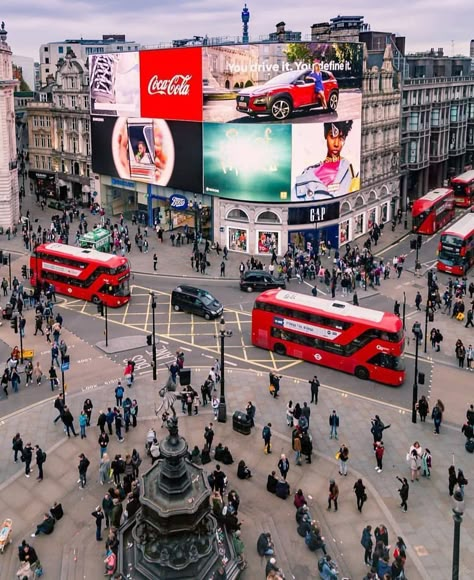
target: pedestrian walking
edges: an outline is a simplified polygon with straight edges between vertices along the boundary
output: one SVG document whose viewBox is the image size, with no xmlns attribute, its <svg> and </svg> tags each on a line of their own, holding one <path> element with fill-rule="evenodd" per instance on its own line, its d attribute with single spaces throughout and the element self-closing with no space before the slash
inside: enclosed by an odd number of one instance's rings
<svg viewBox="0 0 474 580">
<path fill-rule="evenodd" d="M 85 487 L 87 483 L 87 472 L 90 462 L 83 452 L 79 456 L 80 461 L 78 465 L 79 479 L 76 483 L 79 483 L 81 488 Z"/>
<path fill-rule="evenodd" d="M 369 566 L 373 565 L 372 564 L 372 553 L 373 547 L 372 528 L 369 524 L 364 528 L 361 539 L 361 544 L 364 548 L 365 552 L 364 553 L 364 563 Z"/>
<path fill-rule="evenodd" d="M 58 379 L 55 367 L 52 364 L 49 370 L 49 377 L 51 388 L 52 391 L 56 390 L 55 389 L 58 385 Z"/>
<path fill-rule="evenodd" d="M 38 475 L 37 480 L 42 482 L 43 478 L 43 464 L 45 463 L 46 459 L 46 453 L 41 449 L 39 445 L 35 445 L 35 451 L 36 465 L 38 469 Z"/>
<path fill-rule="evenodd" d="M 60 367 L 59 358 L 59 348 L 57 342 L 54 342 L 52 347 L 51 350 L 51 365 L 53 368 L 55 361 L 57 365 L 59 367 Z"/>
<path fill-rule="evenodd" d="M 106 421 L 108 429 L 109 435 L 112 435 L 113 433 L 112 427 L 115 421 L 115 411 L 113 411 L 111 407 L 108 407 L 108 409 L 106 415 Z"/>
<path fill-rule="evenodd" d="M 58 415 L 53 421 L 53 423 L 55 423 L 62 418 L 64 411 L 64 398 L 62 393 L 60 393 L 54 402 L 54 408 L 58 411 Z"/>
<path fill-rule="evenodd" d="M 109 483 L 110 479 L 111 462 L 108 454 L 105 452 L 101 457 L 99 465 L 99 483 L 102 485 Z"/>
<path fill-rule="evenodd" d="M 443 415 L 445 408 L 444 409 L 444 404 L 438 399 L 435 405 L 432 410 L 432 418 L 434 423 L 434 427 L 435 427 L 434 431 L 435 435 L 440 433 L 440 428 L 442 421 Z"/>
<path fill-rule="evenodd" d="M 37 361 L 33 371 L 33 375 L 36 381 L 37 385 L 40 385 L 42 381 L 43 372 L 39 361 Z"/>
<path fill-rule="evenodd" d="M 383 441 L 377 441 L 375 444 L 375 455 L 377 463 L 375 470 L 380 474 L 383 470 L 383 462 L 384 448 Z"/>
<path fill-rule="evenodd" d="M 211 404 L 214 414 L 214 419 L 217 420 L 218 418 L 219 403 L 220 403 L 219 399 L 215 393 L 212 398 L 212 400 Z"/>
<path fill-rule="evenodd" d="M 417 291 L 417 293 L 415 299 L 415 304 L 418 311 L 421 311 L 421 306 L 420 308 L 422 301 L 422 297 L 420 291 Z"/>
<path fill-rule="evenodd" d="M 225 277 L 225 271 L 226 265 L 224 260 L 222 260 L 220 267 L 220 277 Z"/>
<path fill-rule="evenodd" d="M 119 442 L 121 443 L 125 440 L 124 439 L 122 435 L 123 423 L 123 419 L 121 413 L 119 409 L 115 409 L 115 425 L 116 435 Z"/>
<path fill-rule="evenodd" d="M 429 478 L 431 474 L 432 458 L 430 450 L 426 447 L 425 450 L 422 455 L 421 458 L 421 472 L 423 477 L 425 477 Z"/>
<path fill-rule="evenodd" d="M 102 459 L 103 455 L 107 452 L 107 450 L 109 443 L 109 437 L 106 432 L 101 432 L 98 439 L 98 443 L 100 448 L 100 455 Z"/>
<path fill-rule="evenodd" d="M 337 430 L 339 426 L 339 417 L 336 412 L 334 409 L 329 417 L 330 435 L 330 439 L 334 438 L 338 441 L 338 435 Z"/>
<path fill-rule="evenodd" d="M 22 456 L 23 452 L 23 442 L 20 433 L 16 433 L 12 440 L 12 448 L 14 452 L 14 462 L 16 463 L 18 460 L 18 455 Z"/>
<path fill-rule="evenodd" d="M 342 475 L 347 476 L 347 466 L 349 458 L 349 451 L 348 447 L 344 444 L 342 444 L 337 455 L 338 455 L 339 465 L 339 474 Z"/>
<path fill-rule="evenodd" d="M 33 455 L 33 449 L 31 445 L 31 443 L 27 443 L 24 447 L 21 457 L 22 462 L 24 462 L 25 466 L 25 477 L 29 478 L 30 476 L 30 467 Z"/>
<path fill-rule="evenodd" d="M 296 465 L 300 466 L 301 464 L 301 457 L 302 447 L 301 438 L 301 434 L 295 428 L 295 435 L 293 438 L 292 446 L 294 451 L 295 451 L 295 461 Z"/>
<path fill-rule="evenodd" d="M 363 483 L 362 479 L 358 479 L 356 483 L 354 484 L 353 489 L 356 496 L 357 506 L 358 512 L 362 512 L 363 505 L 367 499 L 366 488 Z"/>
<path fill-rule="evenodd" d="M 70 432 L 71 430 L 75 438 L 76 436 L 77 438 L 77 434 L 75 431 L 73 422 L 74 420 L 72 414 L 67 406 L 64 406 L 63 414 L 62 414 L 61 418 L 63 422 L 66 429 L 67 435 L 69 438 L 70 436 Z"/>
<path fill-rule="evenodd" d="M 84 411 L 81 411 L 80 416 L 79 414 L 79 419 L 80 435 L 81 439 L 83 439 L 87 437 L 86 435 L 87 417 Z"/>
<path fill-rule="evenodd" d="M 286 418 L 287 424 L 289 427 L 293 427 L 293 422 L 294 418 L 293 413 L 293 404 L 292 400 L 290 400 L 287 405 L 286 410 Z"/>
<path fill-rule="evenodd" d="M 426 418 L 429 411 L 429 405 L 425 395 L 422 395 L 417 404 L 417 409 L 420 416 L 420 421 L 422 422 L 426 422 Z"/>
<path fill-rule="evenodd" d="M 403 512 L 407 513 L 407 502 L 409 494 L 409 486 L 408 482 L 406 478 L 401 478 L 397 476 L 397 479 L 400 481 L 401 485 L 402 483 L 401 488 L 398 489 L 401 500 L 401 502 L 400 506 Z"/>
<path fill-rule="evenodd" d="M 280 471 L 281 476 L 286 482 L 287 475 L 289 471 L 290 465 L 286 455 L 282 454 L 278 463 L 278 467 Z"/>
<path fill-rule="evenodd" d="M 96 540 L 98 541 L 102 541 L 102 523 L 105 517 L 101 506 L 97 506 L 96 509 L 90 514 L 95 518 L 96 524 Z"/>
<path fill-rule="evenodd" d="M 157 255 L 158 254 L 154 253 L 153 258 L 153 270 L 156 271 L 157 271 L 158 259 Z"/>
<path fill-rule="evenodd" d="M 134 428 L 137 427 L 138 410 L 139 410 L 138 404 L 136 399 L 133 399 L 132 404 L 130 408 L 130 414 L 132 422 L 132 425 Z"/>
<path fill-rule="evenodd" d="M 334 510 L 338 512 L 338 503 L 339 489 L 337 485 L 333 479 L 331 479 L 329 483 L 328 506 L 327 510 L 330 511 L 332 506 L 332 502 L 334 502 Z"/>
<path fill-rule="evenodd" d="M 25 387 L 29 386 L 29 384 L 33 384 L 33 372 L 34 370 L 33 365 L 31 360 L 28 360 L 25 366 Z"/>
<path fill-rule="evenodd" d="M 84 401 L 83 408 L 85 415 L 86 413 L 87 421 L 87 426 L 90 426 L 91 416 L 93 408 L 93 406 L 92 402 L 90 398 L 88 398 Z"/>
<path fill-rule="evenodd" d="M 124 389 L 121 383 L 121 380 L 118 380 L 118 383 L 115 389 L 116 406 L 121 408 L 122 404 L 124 392 Z"/>
<path fill-rule="evenodd" d="M 467 362 L 466 370 L 469 370 L 471 373 L 474 369 L 472 367 L 472 363 L 474 356 L 474 351 L 471 344 L 469 344 L 467 349 L 466 350 L 466 364 Z"/>
<path fill-rule="evenodd" d="M 318 399 L 320 383 L 316 375 L 308 382 L 309 382 L 311 389 L 311 403 L 318 404 Z"/>
<path fill-rule="evenodd" d="M 271 429 L 272 425 L 273 424 L 269 423 L 263 428 L 262 433 L 262 437 L 264 440 L 264 453 L 266 454 L 270 454 L 271 452 L 271 440 L 272 434 Z"/>
<path fill-rule="evenodd" d="M 256 408 L 255 407 L 251 401 L 250 400 L 247 404 L 246 410 L 246 414 L 249 421 L 250 421 L 250 425 L 251 427 L 255 427 L 255 423 L 254 421 L 256 412 Z"/>
</svg>

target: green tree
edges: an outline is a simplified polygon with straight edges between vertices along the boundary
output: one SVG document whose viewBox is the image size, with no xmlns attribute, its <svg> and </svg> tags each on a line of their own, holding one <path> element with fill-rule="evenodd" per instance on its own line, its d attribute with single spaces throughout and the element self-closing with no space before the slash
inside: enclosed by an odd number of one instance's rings
<svg viewBox="0 0 474 580">
<path fill-rule="evenodd" d="M 249 87 L 253 86 L 253 83 L 250 79 L 246 81 L 245 86 L 246 88 Z"/>
<path fill-rule="evenodd" d="M 293 63 L 297 61 L 306 63 L 307 64 L 312 64 L 314 57 L 313 53 L 307 43 L 290 43 L 287 49 L 283 52 L 287 55 L 288 62 Z"/>
</svg>

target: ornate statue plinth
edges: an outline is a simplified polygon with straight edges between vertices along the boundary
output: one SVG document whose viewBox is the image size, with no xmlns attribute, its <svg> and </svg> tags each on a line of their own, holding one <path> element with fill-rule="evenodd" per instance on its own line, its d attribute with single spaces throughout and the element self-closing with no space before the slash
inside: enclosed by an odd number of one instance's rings
<svg viewBox="0 0 474 580">
<path fill-rule="evenodd" d="M 240 572 L 231 539 L 225 530 L 220 527 L 211 511 L 209 500 L 211 493 L 206 474 L 201 467 L 194 465 L 188 458 L 188 447 L 186 441 L 178 433 L 178 418 L 172 416 L 167 423 L 169 434 L 160 445 L 161 457 L 141 478 L 141 507 L 134 516 L 125 522 L 119 531 L 119 571 L 137 580 L 181 579 L 211 580 L 219 567 L 224 566 L 228 579 L 237 578 Z"/>
</svg>

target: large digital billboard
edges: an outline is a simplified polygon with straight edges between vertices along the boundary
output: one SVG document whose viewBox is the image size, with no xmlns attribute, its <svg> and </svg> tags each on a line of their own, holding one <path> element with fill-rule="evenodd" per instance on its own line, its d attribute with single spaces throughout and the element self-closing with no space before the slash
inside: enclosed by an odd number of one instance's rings
<svg viewBox="0 0 474 580">
<path fill-rule="evenodd" d="M 105 116 L 92 118 L 91 127 L 92 147 L 92 165 L 95 172 L 125 179 L 133 180 L 190 191 L 202 191 L 202 124 L 159 119 L 124 117 L 113 118 Z"/>
<path fill-rule="evenodd" d="M 362 45 L 357 43 L 263 43 L 246 45 L 211 46 L 148 50 L 128 54 L 96 55 L 91 59 L 91 95 L 93 170 L 97 172 L 158 185 L 166 185 L 197 193 L 204 192 L 231 199 L 272 203 L 319 201 L 342 197 L 360 188 L 360 160 L 362 89 Z"/>
<path fill-rule="evenodd" d="M 229 198 L 252 201 L 273 202 L 290 201 L 291 155 L 291 125 L 272 125 L 260 124 L 251 126 L 234 124 L 204 123 L 204 192 Z"/>
</svg>

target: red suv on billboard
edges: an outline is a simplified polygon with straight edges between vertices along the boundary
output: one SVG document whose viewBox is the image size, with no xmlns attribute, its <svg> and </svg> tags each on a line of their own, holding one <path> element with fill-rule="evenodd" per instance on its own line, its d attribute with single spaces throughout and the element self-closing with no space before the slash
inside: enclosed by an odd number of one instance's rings
<svg viewBox="0 0 474 580">
<path fill-rule="evenodd" d="M 287 119 L 294 111 L 307 110 L 321 107 L 320 97 L 315 92 L 314 81 L 307 78 L 309 71 L 296 70 L 280 74 L 258 87 L 251 87 L 241 90 L 236 97 L 236 110 L 242 113 L 246 113 L 250 116 L 269 115 L 275 120 L 281 121 Z M 331 72 L 322 71 L 324 93 L 329 111 L 335 111 L 338 105 L 339 97 L 339 89 L 337 80 Z"/>
</svg>

